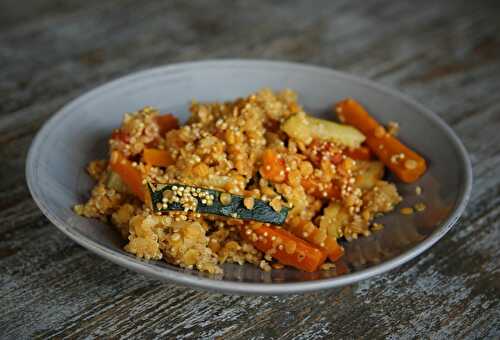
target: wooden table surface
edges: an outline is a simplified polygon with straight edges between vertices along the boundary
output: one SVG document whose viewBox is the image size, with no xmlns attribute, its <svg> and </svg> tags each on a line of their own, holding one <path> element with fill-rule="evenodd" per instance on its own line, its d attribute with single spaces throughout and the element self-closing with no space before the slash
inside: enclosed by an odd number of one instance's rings
<svg viewBox="0 0 500 340">
<path fill-rule="evenodd" d="M 55 337 L 130 337 L 255 339 L 288 338 L 499 338 L 500 332 L 500 1 L 315 1 L 258 2 L 234 1 L 99 1 L 2 0 L 0 7 L 0 338 Z M 395 271 L 348 287 L 311 294 L 280 297 L 254 297 L 228 296 L 197 291 L 149 279 L 100 258 L 69 240 L 44 217 L 31 198 L 25 183 L 24 170 L 26 153 L 35 134 L 45 121 L 65 103 L 99 84 L 134 71 L 175 62 L 221 57 L 261 58 L 298 61 L 327 66 L 376 80 L 408 94 L 439 114 L 457 133 L 470 153 L 475 179 L 471 201 L 462 219 L 446 237 L 424 254 Z"/>
</svg>

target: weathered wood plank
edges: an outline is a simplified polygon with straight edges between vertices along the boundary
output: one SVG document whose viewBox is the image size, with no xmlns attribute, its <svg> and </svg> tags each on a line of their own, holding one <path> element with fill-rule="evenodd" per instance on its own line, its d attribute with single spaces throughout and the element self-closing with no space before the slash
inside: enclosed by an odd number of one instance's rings
<svg viewBox="0 0 500 340">
<path fill-rule="evenodd" d="M 371 2 L 338 1 L 249 3 L 244 1 L 182 2 L 95 1 L 56 3 L 40 0 L 25 3 L 22 12 L 15 1 L 0 2 L 0 209 L 0 333 L 4 338 L 29 337 L 90 337 L 271 338 L 365 337 L 440 338 L 499 338 L 500 334 L 500 181 L 500 102 L 497 95 L 500 88 L 500 6 L 497 1 L 469 2 L 442 1 L 394 2 L 383 0 Z M 30 143 L 38 128 L 61 106 L 84 91 L 115 77 L 140 69 L 172 62 L 216 57 L 253 57 L 302 61 L 329 66 L 374 79 L 403 91 L 437 112 L 456 130 L 471 154 L 475 176 L 475 183 L 471 202 L 461 222 L 439 243 L 417 259 L 395 271 L 349 287 L 302 296 L 256 297 L 227 296 L 196 291 L 145 278 L 101 259 L 78 246 L 59 232 L 44 218 L 31 199 L 24 182 L 24 160 Z"/>
</svg>

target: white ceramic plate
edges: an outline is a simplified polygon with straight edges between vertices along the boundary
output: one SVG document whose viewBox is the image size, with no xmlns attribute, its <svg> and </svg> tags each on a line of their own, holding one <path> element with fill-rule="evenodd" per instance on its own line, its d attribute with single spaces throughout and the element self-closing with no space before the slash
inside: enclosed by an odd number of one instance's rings
<svg viewBox="0 0 500 340">
<path fill-rule="evenodd" d="M 302 292 L 335 287 L 355 282 L 390 270 L 417 256 L 441 238 L 455 223 L 463 211 L 470 193 L 472 178 L 470 164 L 464 147 L 450 128 L 437 116 L 419 104 L 397 92 L 371 82 L 325 68 L 284 62 L 237 60 L 220 60 L 177 64 L 140 72 L 116 80 L 92 90 L 68 104 L 53 116 L 39 132 L 30 149 L 26 167 L 27 182 L 34 199 L 45 215 L 63 232 L 79 244 L 111 261 L 142 273 L 188 286 L 226 292 L 253 294 L 278 294 Z M 188 117 L 188 103 L 193 99 L 200 101 L 223 101 L 246 95 L 263 87 L 277 89 L 290 88 L 298 92 L 300 101 L 311 114 L 332 118 L 331 105 L 347 96 L 357 99 L 381 122 L 396 121 L 401 125 L 400 139 L 426 157 L 430 166 L 425 176 L 413 185 L 398 184 L 398 188 L 404 197 L 404 204 L 413 204 L 420 200 L 427 204 L 427 211 L 407 217 L 395 212 L 380 219 L 387 227 L 369 237 L 346 244 L 346 255 L 339 268 L 348 272 L 340 275 L 334 270 L 307 274 L 290 268 L 266 273 L 253 266 L 224 265 L 224 276 L 215 277 L 195 271 L 181 269 L 160 261 L 143 261 L 123 251 L 123 242 L 113 228 L 97 221 L 76 216 L 71 207 L 87 199 L 94 183 L 83 170 L 90 160 L 106 157 L 108 135 L 120 124 L 123 114 L 149 105 L 159 108 L 163 112 L 174 112 L 182 121 Z M 415 185 L 422 186 L 423 194 L 417 197 L 415 193 Z"/>
</svg>

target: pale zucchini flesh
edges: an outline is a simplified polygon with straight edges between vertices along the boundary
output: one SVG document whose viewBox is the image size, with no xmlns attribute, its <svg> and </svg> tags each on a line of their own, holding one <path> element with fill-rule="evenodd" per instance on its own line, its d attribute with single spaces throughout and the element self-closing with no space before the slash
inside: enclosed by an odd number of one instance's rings
<svg viewBox="0 0 500 340">
<path fill-rule="evenodd" d="M 130 192 L 127 186 L 122 180 L 120 176 L 116 173 L 112 171 L 109 171 L 106 182 L 106 186 L 110 189 L 112 189 L 120 193 L 130 193 Z"/>
<path fill-rule="evenodd" d="M 379 180 L 381 180 L 384 174 L 384 166 L 382 162 L 378 161 L 366 161 L 356 160 L 356 170 L 357 174 L 355 177 L 355 186 L 361 189 L 367 190 L 373 188 Z"/>
<path fill-rule="evenodd" d="M 348 213 L 345 209 L 340 203 L 336 202 L 332 202 L 329 206 L 324 209 L 324 213 L 320 221 L 320 229 L 326 229 L 328 236 L 336 238 L 342 237 L 342 233 L 341 229 L 349 222 L 350 218 Z"/>
<path fill-rule="evenodd" d="M 351 126 L 340 124 L 334 122 L 312 117 L 303 113 L 299 113 L 292 116 L 285 121 L 281 127 L 281 128 L 288 136 L 303 142 L 307 145 L 311 143 L 313 139 L 318 139 L 338 142 L 340 144 L 353 148 L 358 148 L 365 139 L 365 136 L 357 129 Z"/>
</svg>

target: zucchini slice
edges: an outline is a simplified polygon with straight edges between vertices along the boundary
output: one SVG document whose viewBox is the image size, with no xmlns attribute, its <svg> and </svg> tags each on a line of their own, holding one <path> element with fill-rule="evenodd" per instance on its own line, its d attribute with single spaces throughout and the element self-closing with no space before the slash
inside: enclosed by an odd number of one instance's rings
<svg viewBox="0 0 500 340">
<path fill-rule="evenodd" d="M 340 124 L 334 122 L 312 117 L 303 113 L 299 113 L 292 116 L 285 121 L 281 127 L 282 130 L 289 136 L 301 141 L 307 145 L 311 143 L 314 138 L 325 140 L 334 141 L 349 147 L 356 148 L 365 140 L 365 136 L 355 128 L 351 126 Z"/>
<path fill-rule="evenodd" d="M 378 161 L 368 161 L 356 160 L 355 173 L 356 173 L 355 180 L 355 186 L 362 189 L 367 190 L 372 188 L 376 185 L 379 180 L 381 180 L 384 174 L 384 166 L 382 162 Z"/>
<path fill-rule="evenodd" d="M 151 197 L 152 207 L 155 212 L 182 211 L 194 211 L 203 214 L 212 214 L 232 218 L 247 220 L 251 220 L 278 225 L 282 225 L 285 221 L 288 214 L 289 208 L 284 206 L 277 212 L 267 201 L 256 199 L 250 199 L 245 206 L 245 197 L 211 189 L 207 189 L 180 184 L 158 184 L 148 183 L 148 187 Z"/>
</svg>

